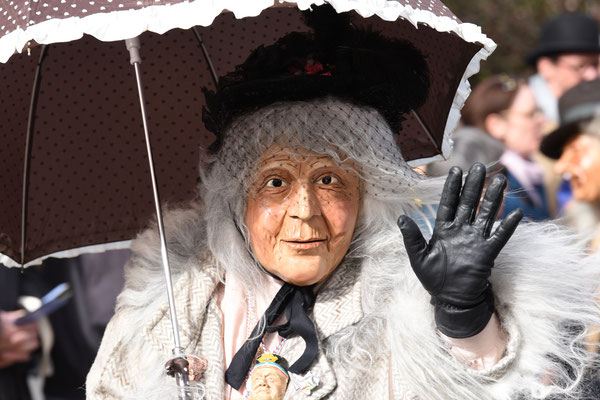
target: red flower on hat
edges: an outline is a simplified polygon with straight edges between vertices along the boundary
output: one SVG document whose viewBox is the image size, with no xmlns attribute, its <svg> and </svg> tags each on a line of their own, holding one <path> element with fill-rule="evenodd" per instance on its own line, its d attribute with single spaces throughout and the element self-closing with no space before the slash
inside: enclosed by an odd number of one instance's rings
<svg viewBox="0 0 600 400">
<path fill-rule="evenodd" d="M 308 60 L 304 67 L 304 70 L 307 75 L 315 75 L 324 70 L 324 68 L 322 64 L 318 61 L 314 61 Z"/>
<path fill-rule="evenodd" d="M 311 58 L 309 58 L 302 69 L 296 67 L 292 65 L 287 68 L 289 73 L 296 75 L 312 75 L 329 76 L 333 75 L 329 71 L 325 72 L 325 68 L 321 62 L 315 61 Z"/>
</svg>

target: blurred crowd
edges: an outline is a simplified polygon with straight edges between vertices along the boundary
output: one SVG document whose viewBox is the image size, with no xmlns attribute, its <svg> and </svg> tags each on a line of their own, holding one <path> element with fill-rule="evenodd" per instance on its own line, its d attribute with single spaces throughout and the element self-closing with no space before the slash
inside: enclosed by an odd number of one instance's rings
<svg viewBox="0 0 600 400">
<path fill-rule="evenodd" d="M 72 400 L 85 399 L 85 379 L 97 353 L 106 326 L 114 313 L 116 298 L 123 286 L 123 268 L 131 253 L 127 248 L 83 255 L 73 258 L 48 258 L 40 265 L 23 269 L 0 266 L 0 400 Z M 24 324 L 17 321 L 32 307 L 32 300 L 38 300 L 61 282 L 69 285 L 72 296 L 63 307 L 46 316 Z"/>
<path fill-rule="evenodd" d="M 578 13 L 565 13 L 546 21 L 540 29 L 539 40 L 524 62 L 532 67 L 532 76 L 514 76 L 509 73 L 491 76 L 475 86 L 464 106 L 460 125 L 453 135 L 453 151 L 447 160 L 427 165 L 426 173 L 433 176 L 445 175 L 453 164 L 466 170 L 475 162 L 482 162 L 488 166 L 490 177 L 498 173 L 506 174 L 508 181 L 505 204 L 501 213 L 505 215 L 516 208 L 522 208 L 527 219 L 537 221 L 553 219 L 571 226 L 588 239 L 590 251 L 597 250 L 600 240 L 600 52 L 598 22 L 590 16 Z"/>
<path fill-rule="evenodd" d="M 508 182 L 501 216 L 517 208 L 523 209 L 526 220 L 539 221 L 549 220 L 570 226 L 587 244 L 589 253 L 597 251 L 600 246 L 600 52 L 598 22 L 589 16 L 577 13 L 566 13 L 549 20 L 541 27 L 538 44 L 524 61 L 535 71 L 529 76 L 516 76 L 509 73 L 491 76 L 477 85 L 465 103 L 460 124 L 453 134 L 453 151 L 447 160 L 430 164 L 426 168 L 426 173 L 433 176 L 445 175 L 452 166 L 457 165 L 466 171 L 475 161 L 487 164 L 490 178 L 499 173 L 506 175 Z M 592 371 L 586 383 L 585 399 L 600 399 L 600 378 L 597 371 Z M 600 335 L 596 331 L 588 336 L 589 346 L 597 352 Z"/>
<path fill-rule="evenodd" d="M 475 86 L 463 109 L 460 126 L 452 135 L 453 151 L 447 160 L 427 165 L 425 173 L 434 176 L 446 175 L 451 166 L 458 165 L 465 171 L 475 162 L 483 162 L 488 168 L 490 177 L 496 174 L 504 174 L 509 178 L 502 216 L 517 208 L 523 209 L 526 219 L 538 221 L 554 219 L 570 226 L 586 238 L 591 253 L 600 247 L 600 49 L 598 21 L 584 14 L 568 13 L 549 20 L 540 28 L 539 41 L 525 62 L 532 67 L 532 76 L 514 76 L 509 73 L 490 77 Z M 127 249 L 69 259 L 49 259 L 40 267 L 24 271 L 0 267 L 0 393 L 0 399 L 83 399 L 85 377 L 94 358 L 105 327 L 113 313 L 115 299 L 123 284 L 123 266 L 129 255 Z M 14 322 L 24 314 L 21 299 L 25 296 L 41 296 L 59 282 L 70 282 L 74 298 L 62 309 L 43 320 L 20 325 Z"/>
</svg>

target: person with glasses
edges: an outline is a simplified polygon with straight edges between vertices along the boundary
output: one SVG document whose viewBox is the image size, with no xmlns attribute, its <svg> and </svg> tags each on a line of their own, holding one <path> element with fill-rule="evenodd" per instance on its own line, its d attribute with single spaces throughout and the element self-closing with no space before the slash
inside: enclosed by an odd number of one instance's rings
<svg viewBox="0 0 600 400">
<path fill-rule="evenodd" d="M 587 15 L 579 13 L 563 13 L 545 22 L 542 26 L 538 44 L 528 56 L 526 60 L 529 65 L 535 68 L 536 74 L 530 77 L 528 82 L 532 89 L 538 105 L 543 111 L 547 121 L 543 132 L 547 133 L 558 127 L 559 122 L 558 99 L 568 90 L 582 82 L 594 80 L 600 76 L 599 71 L 600 41 L 599 37 L 598 22 L 593 18 Z M 562 209 L 572 196 L 568 183 L 560 178 L 554 171 L 553 160 L 549 159 L 538 153 L 534 156 L 544 170 L 544 180 L 547 191 L 547 200 L 549 209 L 554 216 L 560 213 Z"/>
<path fill-rule="evenodd" d="M 539 221 L 550 218 L 546 197 L 546 191 L 543 180 L 543 171 L 539 164 L 531 157 L 538 148 L 543 136 L 543 128 L 546 120 L 541 110 L 537 105 L 533 91 L 524 80 L 503 75 L 492 77 L 488 84 L 489 96 L 492 91 L 496 91 L 497 99 L 502 99 L 504 103 L 496 102 L 496 110 L 490 109 L 485 119 L 485 126 L 488 133 L 504 144 L 505 149 L 500 158 L 500 163 L 508 180 L 506 200 L 502 214 L 504 216 L 518 208 L 522 209 L 526 218 Z"/>
<path fill-rule="evenodd" d="M 530 78 L 529 82 L 534 92 L 538 104 L 547 118 L 554 126 L 559 123 L 558 104 L 558 99 L 569 89 L 581 82 L 594 80 L 599 77 L 599 67 L 600 41 L 597 21 L 591 17 L 581 13 L 565 13 L 547 21 L 542 27 L 538 45 L 529 55 L 527 59 L 528 64 L 536 68 L 537 73 Z"/>
<path fill-rule="evenodd" d="M 457 165 L 465 169 L 474 162 L 481 162 L 487 164 L 489 173 L 502 171 L 508 178 L 507 196 L 501 216 L 505 216 L 511 211 L 521 207 L 525 217 L 534 220 L 542 220 L 550 218 L 547 203 L 542 169 L 531 157 L 538 148 L 542 137 L 545 120 L 543 113 L 537 105 L 532 89 L 527 85 L 525 80 L 503 74 L 487 78 L 475 87 L 462 112 L 462 125 L 454 134 L 454 150 L 449 160 L 428 165 L 427 170 L 428 175 L 445 175 L 452 165 Z"/>
</svg>

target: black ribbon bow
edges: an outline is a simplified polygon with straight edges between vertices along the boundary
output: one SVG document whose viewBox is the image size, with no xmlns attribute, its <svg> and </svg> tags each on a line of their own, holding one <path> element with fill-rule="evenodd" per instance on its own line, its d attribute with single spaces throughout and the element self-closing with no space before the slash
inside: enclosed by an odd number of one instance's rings
<svg viewBox="0 0 600 400">
<path fill-rule="evenodd" d="M 228 384 L 237 390 L 241 387 L 256 355 L 259 346 L 266 332 L 278 332 L 280 336 L 286 338 L 293 334 L 298 334 L 306 343 L 304 354 L 287 370 L 294 373 L 304 372 L 312 363 L 318 353 L 318 341 L 315 326 L 306 313 L 313 306 L 315 301 L 314 286 L 299 287 L 288 283 L 284 283 L 265 312 L 265 328 L 260 330 L 261 320 L 255 326 L 250 336 L 234 356 L 230 365 L 225 374 L 225 378 Z M 284 310 L 288 322 L 281 325 L 273 326 L 274 322 Z"/>
</svg>

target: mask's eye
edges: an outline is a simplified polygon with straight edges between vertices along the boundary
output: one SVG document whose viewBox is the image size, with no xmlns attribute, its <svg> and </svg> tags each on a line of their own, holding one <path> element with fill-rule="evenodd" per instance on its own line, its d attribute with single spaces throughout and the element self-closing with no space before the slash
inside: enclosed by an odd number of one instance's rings
<svg viewBox="0 0 600 400">
<path fill-rule="evenodd" d="M 328 185 L 338 183 L 339 181 L 337 178 L 331 175 L 325 175 L 317 179 L 316 183 L 319 184 Z"/>
<path fill-rule="evenodd" d="M 289 186 L 289 184 L 281 179 L 279 178 L 272 178 L 267 181 L 266 186 L 267 187 L 279 188 L 282 187 Z"/>
</svg>

